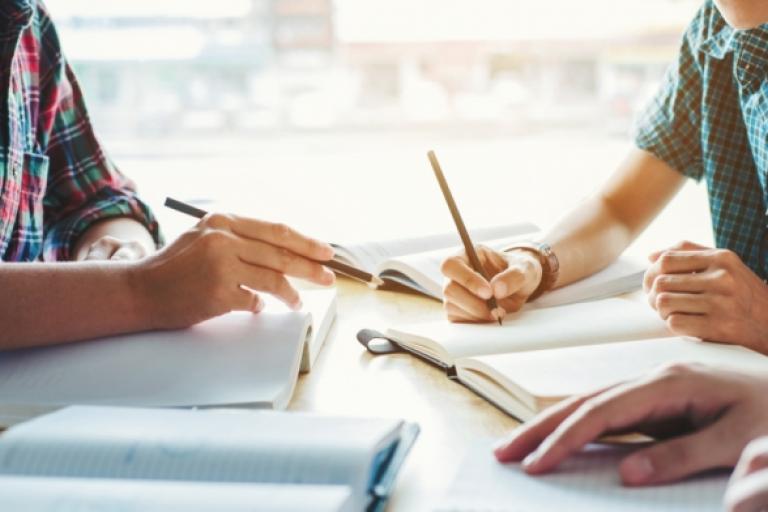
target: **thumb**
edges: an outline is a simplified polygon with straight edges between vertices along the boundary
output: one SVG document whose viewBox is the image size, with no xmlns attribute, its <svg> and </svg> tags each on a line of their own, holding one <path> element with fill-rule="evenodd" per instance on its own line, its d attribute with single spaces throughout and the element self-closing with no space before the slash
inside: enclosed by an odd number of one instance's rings
<svg viewBox="0 0 768 512">
<path fill-rule="evenodd" d="M 698 432 L 654 445 L 636 452 L 623 460 L 619 468 L 622 480 L 626 485 L 633 486 L 652 485 L 676 481 L 699 472 L 711 469 L 732 466 L 739 453 L 731 453 L 733 444 L 724 442 L 725 436 L 720 425 L 716 424 Z"/>
</svg>

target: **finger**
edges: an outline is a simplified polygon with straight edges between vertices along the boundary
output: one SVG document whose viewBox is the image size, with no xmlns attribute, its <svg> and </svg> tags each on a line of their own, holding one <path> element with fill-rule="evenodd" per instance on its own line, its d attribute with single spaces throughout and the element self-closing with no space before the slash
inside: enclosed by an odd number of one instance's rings
<svg viewBox="0 0 768 512">
<path fill-rule="evenodd" d="M 254 291 L 239 285 L 233 295 L 231 310 L 234 311 L 247 311 L 255 313 L 261 312 L 265 306 L 264 302 L 258 294 Z"/>
<path fill-rule="evenodd" d="M 768 470 L 762 470 L 738 480 L 732 479 L 725 496 L 724 500 L 726 508 L 729 512 L 758 512 L 768 509 Z"/>
<path fill-rule="evenodd" d="M 504 309 L 503 310 L 505 314 L 513 313 L 519 311 L 525 304 L 528 298 L 528 295 L 515 294 L 504 299 L 498 300 L 497 303 L 500 309 Z"/>
<path fill-rule="evenodd" d="M 453 304 L 458 307 L 471 316 L 481 320 L 491 320 L 488 306 L 486 302 L 470 292 L 465 288 L 454 281 L 449 281 L 443 291 L 445 301 Z"/>
<path fill-rule="evenodd" d="M 555 405 L 548 408 L 536 417 L 514 430 L 511 435 L 503 439 L 495 446 L 494 453 L 499 462 L 517 462 L 523 459 L 539 447 L 542 441 L 548 437 L 562 422 L 581 406 L 584 402 L 605 391 L 601 390 L 588 395 L 573 397 L 562 401 Z"/>
<path fill-rule="evenodd" d="M 527 280 L 527 276 L 520 268 L 513 266 L 493 277 L 490 283 L 493 289 L 494 295 L 497 300 L 504 299 L 515 294 L 522 293 L 529 296 L 534 290 L 527 291 L 531 287 Z"/>
<path fill-rule="evenodd" d="M 278 247 L 259 240 L 241 239 L 238 252 L 241 260 L 249 264 L 272 269 L 283 274 L 308 280 L 323 285 L 333 284 L 334 274 L 322 265 L 297 254 L 283 247 Z"/>
<path fill-rule="evenodd" d="M 666 319 L 667 326 L 674 334 L 682 336 L 688 336 L 700 338 L 706 340 L 717 341 L 713 339 L 714 334 L 711 325 L 711 320 L 708 315 L 704 315 L 680 313 L 672 313 Z"/>
<path fill-rule="evenodd" d="M 768 468 L 768 437 L 761 437 L 749 443 L 744 450 L 734 471 L 732 477 L 734 480 L 742 478 L 752 473 Z"/>
<path fill-rule="evenodd" d="M 252 266 L 247 264 L 243 264 L 239 266 L 237 278 L 239 284 L 252 290 L 266 292 L 276 297 L 293 309 L 297 310 L 301 308 L 301 301 L 299 293 L 288 281 L 283 274 L 270 269 Z"/>
<path fill-rule="evenodd" d="M 477 272 L 472 269 L 464 258 L 459 256 L 455 256 L 445 260 L 441 267 L 442 273 L 449 279 L 456 282 L 469 291 L 482 299 L 487 300 L 492 296 L 492 291 L 489 283 Z"/>
<path fill-rule="evenodd" d="M 679 242 L 668 248 L 652 252 L 649 256 L 649 260 L 653 263 L 658 259 L 660 255 L 667 251 L 681 251 L 702 250 L 706 250 L 712 248 L 705 246 L 685 240 L 680 242 Z"/>
<path fill-rule="evenodd" d="M 624 483 L 633 486 L 669 483 L 706 470 L 732 466 L 735 462 L 741 447 L 735 448 L 729 440 L 722 423 L 716 423 L 711 426 L 692 434 L 656 444 L 654 446 L 637 451 L 622 461 L 619 467 L 619 472 Z"/>
<path fill-rule="evenodd" d="M 708 294 L 673 293 L 666 292 L 656 295 L 655 308 L 659 313 L 662 319 L 666 320 L 671 314 L 701 315 L 711 312 L 712 307 L 712 297 Z"/>
<path fill-rule="evenodd" d="M 142 245 L 134 242 L 130 242 L 121 245 L 112 255 L 110 259 L 117 261 L 134 261 L 142 259 L 147 255 L 146 251 Z"/>
<path fill-rule="evenodd" d="M 659 274 L 672 274 L 683 273 L 700 272 L 705 270 L 713 263 L 714 251 L 710 250 L 705 250 L 701 251 L 665 251 L 654 264 L 658 266 Z"/>
<path fill-rule="evenodd" d="M 120 247 L 120 241 L 112 237 L 102 237 L 91 245 L 85 258 L 85 260 L 109 260 L 117 249 Z"/>
<path fill-rule="evenodd" d="M 565 459 L 605 433 L 613 431 L 620 431 L 656 418 L 656 410 L 664 410 L 664 417 L 671 417 L 686 412 L 690 402 L 691 379 L 667 378 L 663 372 L 660 377 L 644 379 L 616 387 L 583 403 L 578 409 L 561 423 L 556 429 L 523 464 L 525 470 L 532 474 L 544 473 L 553 469 Z"/>
<path fill-rule="evenodd" d="M 221 229 L 228 230 L 239 236 L 256 240 L 260 240 L 276 246 L 283 247 L 306 258 L 324 261 L 330 260 L 334 254 L 332 247 L 325 243 L 304 235 L 284 224 L 268 222 L 235 215 L 213 213 L 205 216 L 201 222 L 202 225 L 215 229 Z"/>
<path fill-rule="evenodd" d="M 701 293 L 710 288 L 712 278 L 710 274 L 705 272 L 705 273 L 664 274 L 658 274 L 654 276 L 651 288 L 651 293 L 674 292 Z"/>
<path fill-rule="evenodd" d="M 447 317 L 451 322 L 464 323 L 478 323 L 491 321 L 490 315 L 488 318 L 484 318 L 477 317 L 469 313 L 455 304 L 448 302 L 444 304 L 444 309 L 446 312 Z"/>
</svg>

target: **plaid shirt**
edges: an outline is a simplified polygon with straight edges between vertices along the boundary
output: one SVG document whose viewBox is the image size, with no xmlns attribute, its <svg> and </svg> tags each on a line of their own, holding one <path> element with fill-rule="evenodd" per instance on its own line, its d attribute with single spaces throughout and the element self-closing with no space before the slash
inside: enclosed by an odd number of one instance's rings
<svg viewBox="0 0 768 512">
<path fill-rule="evenodd" d="M 680 172 L 698 181 L 704 179 L 707 185 L 713 225 L 717 246 L 733 250 L 756 273 L 764 279 L 768 278 L 768 105 L 768 25 L 746 31 L 737 31 L 728 26 L 712 2 L 708 0 L 700 10 L 684 36 L 677 61 L 668 70 L 661 89 L 640 118 L 635 139 L 638 147 L 652 153 Z"/>
<path fill-rule="evenodd" d="M 147 206 L 137 198 L 133 185 L 115 167 L 105 154 L 95 136 L 74 74 L 62 55 L 56 31 L 45 8 L 34 0 L 0 0 L 0 259 L 7 261 L 68 260 L 77 238 L 97 221 L 115 217 L 132 217 L 145 224 L 159 244 L 158 225 Z"/>
</svg>

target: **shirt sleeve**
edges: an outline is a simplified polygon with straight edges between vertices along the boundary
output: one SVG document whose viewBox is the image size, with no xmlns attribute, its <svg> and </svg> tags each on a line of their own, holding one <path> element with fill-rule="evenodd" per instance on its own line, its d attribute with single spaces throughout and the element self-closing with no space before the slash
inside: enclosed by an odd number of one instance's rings
<svg viewBox="0 0 768 512">
<path fill-rule="evenodd" d="M 138 197 L 134 184 L 122 174 L 104 152 L 94 133 L 77 80 L 71 68 L 59 51 L 55 51 L 51 70 L 41 70 L 41 106 L 47 97 L 50 102 L 50 110 L 41 112 L 41 130 L 46 131 L 47 142 L 45 152 L 50 164 L 46 193 L 44 199 L 44 226 L 43 259 L 48 260 L 69 260 L 72 256 L 72 250 L 78 238 L 96 222 L 109 218 L 128 217 L 135 219 L 147 227 L 159 247 L 163 242 L 157 221 L 149 207 Z"/>
<path fill-rule="evenodd" d="M 637 147 L 651 153 L 684 175 L 699 181 L 703 175 L 701 136 L 701 115 L 702 77 L 700 68 L 692 49 L 691 39 L 697 33 L 691 28 L 683 39 L 677 60 L 668 68 L 658 91 L 639 116 L 635 126 L 634 140 Z"/>
</svg>

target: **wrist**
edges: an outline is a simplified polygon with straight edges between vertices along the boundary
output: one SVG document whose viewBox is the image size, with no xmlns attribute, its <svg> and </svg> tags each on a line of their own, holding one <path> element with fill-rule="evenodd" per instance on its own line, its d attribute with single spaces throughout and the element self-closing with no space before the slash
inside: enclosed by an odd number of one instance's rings
<svg viewBox="0 0 768 512">
<path fill-rule="evenodd" d="M 130 312 L 139 326 L 144 329 L 162 329 L 161 320 L 163 316 L 160 312 L 157 295 L 152 284 L 155 279 L 152 275 L 151 267 L 146 260 L 127 263 L 125 269 L 125 279 Z"/>
</svg>

